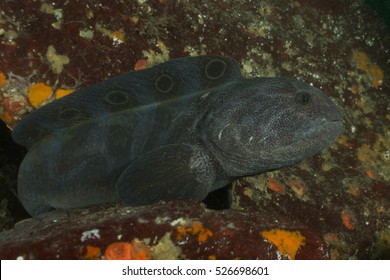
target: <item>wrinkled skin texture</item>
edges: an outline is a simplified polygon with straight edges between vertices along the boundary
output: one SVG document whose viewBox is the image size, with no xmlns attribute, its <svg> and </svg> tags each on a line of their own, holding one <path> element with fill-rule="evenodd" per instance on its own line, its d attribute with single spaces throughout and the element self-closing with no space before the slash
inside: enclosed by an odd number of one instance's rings
<svg viewBox="0 0 390 280">
<path fill-rule="evenodd" d="M 282 78 L 262 78 L 246 79 L 241 76 L 238 66 L 233 59 L 214 56 L 202 56 L 173 60 L 143 71 L 129 72 L 83 89 L 49 104 L 30 114 L 14 128 L 13 137 L 16 142 L 27 147 L 29 151 L 21 165 L 19 172 L 18 189 L 21 202 L 31 215 L 37 215 L 53 208 L 67 209 L 120 201 L 129 205 L 141 205 L 163 200 L 182 198 L 204 199 L 209 192 L 222 187 L 239 177 L 281 168 L 301 161 L 319 152 L 332 143 L 342 130 L 342 116 L 335 104 L 321 91 L 300 81 Z"/>
</svg>

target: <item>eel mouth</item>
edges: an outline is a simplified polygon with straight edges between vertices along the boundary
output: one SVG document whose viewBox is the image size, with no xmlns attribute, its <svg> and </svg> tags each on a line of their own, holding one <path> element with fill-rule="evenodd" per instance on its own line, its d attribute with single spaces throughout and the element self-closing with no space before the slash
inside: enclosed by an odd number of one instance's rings
<svg viewBox="0 0 390 280">
<path fill-rule="evenodd" d="M 344 129 L 342 120 L 336 119 L 337 120 L 328 121 L 322 124 L 322 129 L 329 132 L 330 134 L 334 135 L 334 139 L 335 138 L 341 134 L 343 133 Z"/>
<path fill-rule="evenodd" d="M 318 141 L 330 144 L 344 131 L 342 119 L 336 115 L 329 119 L 327 118 L 319 118 L 315 120 L 306 122 L 294 133 L 293 138 L 293 142 L 300 141 L 313 141 L 317 142 Z"/>
</svg>

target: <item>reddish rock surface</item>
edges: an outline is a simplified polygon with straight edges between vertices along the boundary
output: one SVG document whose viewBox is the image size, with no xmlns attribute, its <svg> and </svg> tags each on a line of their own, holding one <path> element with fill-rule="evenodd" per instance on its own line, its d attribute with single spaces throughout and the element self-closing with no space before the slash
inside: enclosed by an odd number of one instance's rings
<svg viewBox="0 0 390 280">
<path fill-rule="evenodd" d="M 329 259 L 327 246 L 320 236 L 306 226 L 293 222 L 286 218 L 234 210 L 214 211 L 206 209 L 201 203 L 190 201 L 173 201 L 168 203 L 160 203 L 153 205 L 133 208 L 116 206 L 66 211 L 55 211 L 18 223 L 13 230 L 0 233 L 0 259 L 102 259 L 106 258 L 145 259 Z M 130 248 L 128 253 L 123 252 L 126 245 Z M 121 248 L 113 251 L 112 248 Z"/>
</svg>

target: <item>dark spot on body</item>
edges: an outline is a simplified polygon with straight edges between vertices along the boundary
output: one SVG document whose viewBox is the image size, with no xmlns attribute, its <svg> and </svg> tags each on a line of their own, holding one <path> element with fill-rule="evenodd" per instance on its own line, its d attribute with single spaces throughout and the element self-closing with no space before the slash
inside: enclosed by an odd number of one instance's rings
<svg viewBox="0 0 390 280">
<path fill-rule="evenodd" d="M 207 63 L 205 70 L 206 77 L 212 80 L 215 80 L 221 78 L 225 73 L 226 67 L 226 63 L 223 61 L 218 59 L 214 59 Z"/>
<path fill-rule="evenodd" d="M 163 74 L 156 79 L 155 86 L 158 91 L 163 93 L 167 93 L 171 91 L 174 86 L 174 81 L 169 75 L 165 74 Z"/>
<path fill-rule="evenodd" d="M 117 91 L 112 91 L 110 92 L 104 96 L 104 100 L 108 103 L 113 105 L 117 105 L 127 103 L 129 99 L 126 93 L 116 90 Z"/>
<path fill-rule="evenodd" d="M 128 109 L 136 107 L 138 105 L 138 101 L 137 100 L 136 95 L 129 91 L 127 91 L 120 89 L 112 89 L 106 94 L 102 96 L 103 105 L 104 103 L 110 112 L 117 112 Z"/>
<path fill-rule="evenodd" d="M 82 114 L 80 110 L 73 108 L 67 108 L 62 110 L 61 110 L 58 115 L 58 118 L 61 120 L 68 121 L 72 120 L 76 120 L 80 118 L 81 114 Z"/>
</svg>

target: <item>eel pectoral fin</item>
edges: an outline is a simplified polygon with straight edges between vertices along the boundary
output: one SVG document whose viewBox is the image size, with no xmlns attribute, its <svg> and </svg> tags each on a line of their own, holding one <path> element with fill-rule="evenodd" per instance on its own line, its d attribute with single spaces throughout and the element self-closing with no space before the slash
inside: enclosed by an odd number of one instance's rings
<svg viewBox="0 0 390 280">
<path fill-rule="evenodd" d="M 116 189 L 119 197 L 122 202 L 128 205 L 142 205 L 164 200 L 169 200 L 181 198 L 188 198 L 200 200 L 204 199 L 210 190 L 215 179 L 216 170 L 210 160 L 209 156 L 200 147 L 191 145 L 181 144 L 174 144 L 161 147 L 143 155 L 128 166 L 120 176 L 116 185 Z"/>
</svg>

